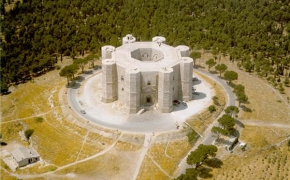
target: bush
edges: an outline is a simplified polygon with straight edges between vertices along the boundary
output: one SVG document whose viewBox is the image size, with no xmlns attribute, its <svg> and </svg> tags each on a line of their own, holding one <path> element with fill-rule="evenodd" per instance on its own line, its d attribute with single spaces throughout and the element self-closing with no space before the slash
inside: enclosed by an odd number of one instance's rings
<svg viewBox="0 0 290 180">
<path fill-rule="evenodd" d="M 35 120 L 37 123 L 42 123 L 43 121 L 43 117 L 36 117 Z"/>
<path fill-rule="evenodd" d="M 198 135 L 194 130 L 191 130 L 187 133 L 188 141 L 191 145 L 192 144 L 197 140 L 199 136 Z"/>
<path fill-rule="evenodd" d="M 218 97 L 216 96 L 215 95 L 212 99 L 215 105 L 216 105 L 220 104 L 218 102 Z"/>
<path fill-rule="evenodd" d="M 24 133 L 26 138 L 29 139 L 34 132 L 34 130 L 32 129 L 27 129 Z"/>
<path fill-rule="evenodd" d="M 61 66 L 59 65 L 55 65 L 55 67 L 57 70 L 61 69 Z"/>
<path fill-rule="evenodd" d="M 214 105 L 212 105 L 208 107 L 208 110 L 211 112 L 209 113 L 214 113 L 212 112 L 216 111 L 216 109 Z"/>
</svg>

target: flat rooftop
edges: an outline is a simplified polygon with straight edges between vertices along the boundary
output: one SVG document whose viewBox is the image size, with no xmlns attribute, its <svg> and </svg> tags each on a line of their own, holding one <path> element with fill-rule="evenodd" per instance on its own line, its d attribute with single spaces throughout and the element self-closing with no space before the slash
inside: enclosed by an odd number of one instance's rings
<svg viewBox="0 0 290 180">
<path fill-rule="evenodd" d="M 162 43 L 150 42 L 135 42 L 133 43 L 128 43 L 116 48 L 115 53 L 116 61 L 117 65 L 119 65 L 128 68 L 138 68 L 142 71 L 157 71 L 161 68 L 167 67 L 171 67 L 178 63 L 179 63 L 178 55 L 177 52 L 177 48 Z"/>
</svg>

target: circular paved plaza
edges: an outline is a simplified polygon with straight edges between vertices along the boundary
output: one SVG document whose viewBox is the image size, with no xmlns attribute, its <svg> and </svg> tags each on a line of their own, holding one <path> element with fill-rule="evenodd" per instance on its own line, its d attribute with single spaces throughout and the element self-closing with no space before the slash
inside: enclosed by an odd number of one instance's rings
<svg viewBox="0 0 290 180">
<path fill-rule="evenodd" d="M 101 102 L 102 94 L 102 74 L 98 72 L 87 77 L 80 82 L 77 82 L 76 87 L 69 90 L 68 96 L 70 105 L 77 114 L 91 123 L 94 123 L 100 126 L 112 129 L 116 129 L 124 131 L 139 132 L 147 133 L 152 132 L 160 132 L 176 130 L 178 124 L 181 128 L 186 119 L 208 107 L 211 101 L 212 95 L 211 86 L 202 79 L 193 73 L 193 77 L 198 77 L 198 80 L 193 82 L 193 86 L 195 90 L 193 96 L 193 100 L 190 101 L 185 105 L 181 103 L 177 106 L 176 105 L 171 113 L 161 113 L 157 110 L 146 111 L 139 115 L 137 114 L 128 114 L 123 111 L 124 105 L 118 101 L 110 103 L 105 103 Z"/>
</svg>

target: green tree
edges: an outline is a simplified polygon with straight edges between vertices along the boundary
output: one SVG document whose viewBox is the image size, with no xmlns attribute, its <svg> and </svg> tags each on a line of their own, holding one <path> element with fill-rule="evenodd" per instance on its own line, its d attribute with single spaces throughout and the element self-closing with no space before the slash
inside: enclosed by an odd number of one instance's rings
<svg viewBox="0 0 290 180">
<path fill-rule="evenodd" d="M 195 52 L 191 52 L 190 55 L 190 56 L 194 61 L 194 66 L 196 61 L 196 60 L 200 58 L 201 58 L 201 53 L 199 52 L 193 51 Z"/>
<path fill-rule="evenodd" d="M 228 114 L 224 114 L 221 118 L 218 119 L 219 124 L 224 128 L 222 129 L 228 130 L 228 131 L 233 129 L 233 128 L 235 125 L 235 119 Z"/>
<path fill-rule="evenodd" d="M 209 113 L 214 113 L 212 112 L 216 111 L 216 109 L 214 105 L 212 105 L 208 107 L 208 110 L 211 112 Z"/>
<path fill-rule="evenodd" d="M 286 93 L 285 92 L 285 90 L 282 84 L 279 84 L 279 92 L 282 94 Z"/>
<path fill-rule="evenodd" d="M 253 70 L 254 66 L 254 64 L 249 60 L 248 60 L 244 62 L 243 61 L 242 65 L 246 71 L 247 72 L 251 72 Z"/>
<path fill-rule="evenodd" d="M 237 99 L 239 103 L 239 107 L 241 103 L 246 103 L 248 101 L 248 97 L 244 94 L 246 93 L 241 93 L 237 94 Z"/>
<path fill-rule="evenodd" d="M 0 86 L 1 90 L 2 95 L 3 94 L 5 94 L 9 91 L 9 87 L 7 83 L 1 80 L 0 83 L 1 88 Z"/>
<path fill-rule="evenodd" d="M 211 132 L 217 135 L 217 140 L 219 140 L 220 135 L 228 135 L 229 133 L 229 131 L 222 128 L 221 127 L 213 126 L 211 130 Z"/>
<path fill-rule="evenodd" d="M 232 117 L 236 117 L 234 116 L 239 113 L 239 108 L 235 106 L 228 106 L 224 111 L 226 112 L 224 113 L 231 115 Z"/>
<path fill-rule="evenodd" d="M 27 139 L 29 140 L 32 135 L 34 132 L 34 130 L 32 129 L 28 129 L 26 130 L 25 130 L 24 134 Z"/>
<path fill-rule="evenodd" d="M 60 71 L 59 75 L 62 77 L 66 77 L 67 78 L 67 82 L 69 86 L 69 81 L 73 79 L 74 78 L 74 74 L 76 74 L 78 69 L 78 68 L 75 64 L 71 64 L 73 65 L 66 66 Z"/>
<path fill-rule="evenodd" d="M 186 169 L 186 170 L 185 174 L 181 174 L 180 176 L 175 179 L 176 180 L 198 180 L 199 171 L 193 168 L 190 168 Z"/>
<path fill-rule="evenodd" d="M 215 67 L 216 61 L 215 63 L 214 59 L 208 59 L 210 60 L 206 61 L 206 63 L 208 66 L 208 72 L 214 65 Z"/>
<path fill-rule="evenodd" d="M 215 68 L 218 72 L 219 71 L 221 77 L 221 74 L 225 72 L 227 70 L 227 66 L 224 64 L 219 64 L 215 66 Z"/>
<path fill-rule="evenodd" d="M 233 80 L 237 80 L 238 78 L 238 74 L 234 71 L 225 71 L 224 75 L 225 79 L 229 81 L 230 84 Z"/>
<path fill-rule="evenodd" d="M 284 81 L 285 86 L 289 86 L 290 83 L 289 78 L 290 77 L 286 77 Z"/>
<path fill-rule="evenodd" d="M 239 84 L 237 85 L 235 85 L 234 90 L 235 95 L 236 94 L 243 93 L 245 92 L 245 87 L 243 85 Z"/>
<path fill-rule="evenodd" d="M 204 161 L 210 157 L 216 157 L 217 147 L 213 145 L 205 145 L 201 144 L 201 146 L 200 144 L 196 150 L 191 152 L 189 156 L 187 158 L 187 164 L 191 165 L 195 165 L 195 169 L 197 169 L 201 166 Z"/>
<path fill-rule="evenodd" d="M 79 58 L 75 60 L 74 61 L 75 66 L 76 64 L 80 69 L 81 67 L 82 74 L 84 71 L 85 66 L 88 62 L 88 59 L 84 58 L 86 59 Z"/>
</svg>

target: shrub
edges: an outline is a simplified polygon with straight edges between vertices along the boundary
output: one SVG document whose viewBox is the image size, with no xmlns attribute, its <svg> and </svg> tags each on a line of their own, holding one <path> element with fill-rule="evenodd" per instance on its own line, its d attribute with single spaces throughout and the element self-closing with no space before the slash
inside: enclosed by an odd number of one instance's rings
<svg viewBox="0 0 290 180">
<path fill-rule="evenodd" d="M 43 117 L 36 117 L 35 120 L 37 123 L 42 123 L 43 121 Z"/>
<path fill-rule="evenodd" d="M 27 129 L 27 131 L 26 129 L 24 133 L 26 138 L 29 139 L 34 132 L 34 130 L 32 129 Z"/>
<path fill-rule="evenodd" d="M 55 67 L 57 70 L 61 69 L 61 66 L 59 65 L 55 65 Z"/>
<path fill-rule="evenodd" d="M 214 105 L 212 105 L 208 107 L 208 110 L 211 112 L 209 113 L 214 113 L 212 112 L 216 111 L 216 109 Z"/>
</svg>

